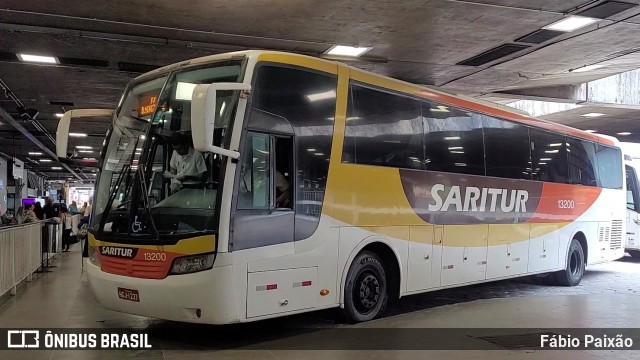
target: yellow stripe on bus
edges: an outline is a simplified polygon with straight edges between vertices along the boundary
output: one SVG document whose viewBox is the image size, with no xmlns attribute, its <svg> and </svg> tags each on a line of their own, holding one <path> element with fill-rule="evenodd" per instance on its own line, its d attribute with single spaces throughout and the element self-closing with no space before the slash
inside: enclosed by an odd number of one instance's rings
<svg viewBox="0 0 640 360">
<path fill-rule="evenodd" d="M 329 62 L 328 61 L 306 56 L 280 53 L 263 53 L 265 54 L 260 54 L 257 60 L 260 61 L 281 63 L 299 66 L 317 70 L 333 74 L 337 74 L 337 70 L 338 66 L 337 63 Z"/>
</svg>

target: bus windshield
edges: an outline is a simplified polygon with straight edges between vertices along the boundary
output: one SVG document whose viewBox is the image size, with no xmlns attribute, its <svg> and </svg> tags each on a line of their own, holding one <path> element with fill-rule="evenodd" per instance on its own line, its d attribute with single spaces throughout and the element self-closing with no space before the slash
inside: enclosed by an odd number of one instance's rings
<svg viewBox="0 0 640 360">
<path fill-rule="evenodd" d="M 94 210 L 90 229 L 97 236 L 113 238 L 125 243 L 128 239 L 162 239 L 215 230 L 215 210 L 221 176 L 222 159 L 219 155 L 194 151 L 191 139 L 191 99 L 194 88 L 199 84 L 208 84 L 216 82 L 237 82 L 241 80 L 242 61 L 226 61 L 218 63 L 178 70 L 153 79 L 134 83 L 129 86 L 116 113 L 115 120 L 106 140 L 106 146 L 102 155 L 102 168 L 96 185 Z M 237 104 L 238 94 L 233 91 L 219 91 L 217 95 L 216 126 L 213 145 L 224 147 L 229 136 L 227 132 Z"/>
</svg>

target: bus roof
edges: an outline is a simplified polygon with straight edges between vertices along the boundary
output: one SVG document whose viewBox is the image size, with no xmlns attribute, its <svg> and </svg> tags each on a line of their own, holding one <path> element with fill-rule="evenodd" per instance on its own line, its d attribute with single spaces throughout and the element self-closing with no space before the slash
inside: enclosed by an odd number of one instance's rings
<svg viewBox="0 0 640 360">
<path fill-rule="evenodd" d="M 293 58 L 308 59 L 349 68 L 350 74 L 358 74 L 363 77 L 378 80 L 374 82 L 382 85 L 382 87 L 416 96 L 420 98 L 493 116 L 558 133 L 608 145 L 618 146 L 617 142 L 611 139 L 560 124 L 531 117 L 516 109 L 511 109 L 505 106 L 487 101 L 453 93 L 448 90 L 440 89 L 434 86 L 427 87 L 410 83 L 356 68 L 337 61 L 318 58 L 300 54 L 263 50 L 247 50 L 206 56 L 188 60 L 162 67 L 136 77 L 135 80 L 151 77 L 168 72 L 180 67 L 191 66 L 235 58 L 250 57 L 258 58 L 263 55 L 285 54 Z"/>
</svg>

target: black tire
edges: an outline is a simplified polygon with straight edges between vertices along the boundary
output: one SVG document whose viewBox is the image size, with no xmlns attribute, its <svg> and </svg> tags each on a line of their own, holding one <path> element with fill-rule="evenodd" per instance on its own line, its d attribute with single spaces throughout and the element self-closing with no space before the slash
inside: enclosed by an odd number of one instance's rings
<svg viewBox="0 0 640 360">
<path fill-rule="evenodd" d="M 567 286 L 577 286 L 582 279 L 585 271 L 586 259 L 585 261 L 584 251 L 581 244 L 577 239 L 573 239 L 569 247 L 567 258 L 567 264 L 565 269 L 551 274 L 551 280 L 554 285 Z"/>
<path fill-rule="evenodd" d="M 640 251 L 638 250 L 629 250 L 627 251 L 632 258 L 636 259 L 640 259 Z"/>
<path fill-rule="evenodd" d="M 376 318 L 382 316 L 386 307 L 388 300 L 388 285 L 385 270 L 382 262 L 376 254 L 371 252 L 366 251 L 357 255 L 350 267 L 346 278 L 344 306 L 344 314 L 348 322 L 354 323 L 368 321 Z"/>
</svg>

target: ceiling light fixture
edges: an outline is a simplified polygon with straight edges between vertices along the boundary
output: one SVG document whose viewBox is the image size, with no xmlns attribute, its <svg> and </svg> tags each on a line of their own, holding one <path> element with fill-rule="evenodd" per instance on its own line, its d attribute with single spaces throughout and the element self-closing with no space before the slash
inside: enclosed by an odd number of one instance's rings
<svg viewBox="0 0 640 360">
<path fill-rule="evenodd" d="M 46 56 L 27 54 L 18 53 L 17 55 L 20 60 L 24 62 L 44 63 L 51 64 L 59 64 L 59 62 L 57 58 L 50 56 Z"/>
<path fill-rule="evenodd" d="M 617 134 L 617 135 L 626 136 L 631 135 L 631 133 L 629 132 L 620 132 L 618 133 Z"/>
<path fill-rule="evenodd" d="M 58 118 L 61 118 L 65 115 L 62 113 L 57 113 L 54 115 Z"/>
<path fill-rule="evenodd" d="M 78 150 L 78 153 L 93 153 L 93 151 L 91 150 Z"/>
<path fill-rule="evenodd" d="M 449 110 L 447 106 L 441 105 L 439 105 L 434 108 L 431 108 L 430 111 L 433 112 L 449 112 Z"/>
<path fill-rule="evenodd" d="M 90 146 L 76 146 L 77 149 L 92 149 L 92 147 Z"/>
<path fill-rule="evenodd" d="M 52 170 L 62 170 L 62 167 L 51 167 Z"/>
<path fill-rule="evenodd" d="M 69 136 L 72 137 L 85 137 L 88 135 L 85 133 L 69 133 Z"/>
<path fill-rule="evenodd" d="M 43 162 L 52 162 L 52 160 L 48 159 L 41 159 L 38 161 Z"/>
<path fill-rule="evenodd" d="M 606 66 L 602 64 L 593 64 L 595 65 L 590 65 L 579 68 L 573 69 L 568 72 L 577 73 L 585 72 L 589 71 L 604 67 Z"/>
<path fill-rule="evenodd" d="M 40 152 L 29 152 L 28 155 L 36 156 L 40 156 L 44 154 Z"/>
<path fill-rule="evenodd" d="M 598 117 L 606 115 L 607 114 L 599 113 L 586 113 L 579 116 L 590 118 Z"/>
<path fill-rule="evenodd" d="M 342 45 L 334 45 L 324 53 L 328 55 L 340 56 L 357 57 L 362 55 L 372 49 L 372 47 L 358 47 Z"/>
<path fill-rule="evenodd" d="M 598 131 L 596 130 L 584 130 L 585 132 L 590 133 L 595 133 Z"/>
<path fill-rule="evenodd" d="M 306 95 L 307 99 L 312 102 L 322 100 L 331 99 L 336 97 L 336 93 L 335 90 L 329 90 L 331 91 Z"/>
<path fill-rule="evenodd" d="M 544 27 L 542 28 L 544 29 L 565 32 L 570 32 L 578 29 L 592 24 L 599 21 L 599 19 L 592 18 L 572 15 L 565 18 Z"/>
</svg>

